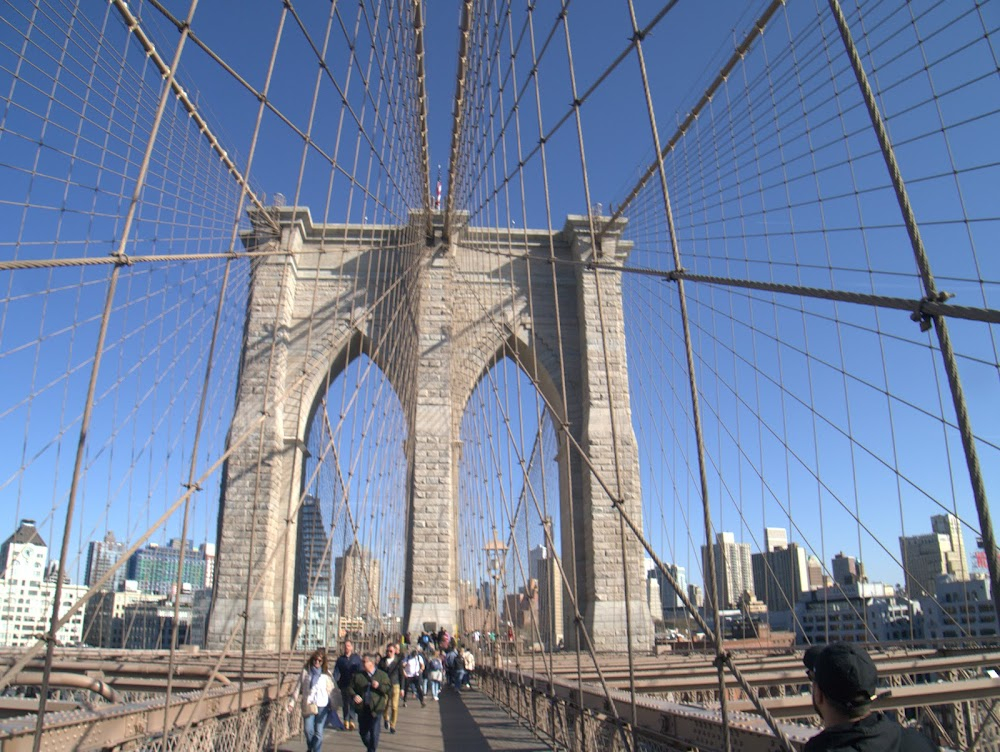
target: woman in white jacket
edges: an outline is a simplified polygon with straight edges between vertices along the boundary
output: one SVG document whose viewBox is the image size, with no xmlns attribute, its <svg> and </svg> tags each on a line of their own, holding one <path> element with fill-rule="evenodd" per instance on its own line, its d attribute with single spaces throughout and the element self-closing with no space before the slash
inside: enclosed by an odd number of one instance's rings
<svg viewBox="0 0 1000 752">
<path fill-rule="evenodd" d="M 328 714 L 331 710 L 330 700 L 334 685 L 333 680 L 328 671 L 327 654 L 322 650 L 316 650 L 310 656 L 302 670 L 299 681 L 292 698 L 293 707 L 296 700 L 300 701 L 304 723 L 303 723 L 308 752 L 321 752 L 324 728 Z"/>
</svg>

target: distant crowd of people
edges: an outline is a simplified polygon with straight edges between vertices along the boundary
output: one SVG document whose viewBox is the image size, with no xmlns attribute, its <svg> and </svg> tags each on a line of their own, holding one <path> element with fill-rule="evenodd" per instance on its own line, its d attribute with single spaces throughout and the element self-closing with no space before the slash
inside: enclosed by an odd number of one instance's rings
<svg viewBox="0 0 1000 752">
<path fill-rule="evenodd" d="M 356 654 L 351 640 L 346 641 L 331 670 L 327 652 L 321 649 L 314 651 L 305 663 L 291 701 L 291 707 L 299 705 L 304 721 L 304 731 L 308 752 L 321 752 L 325 728 L 357 730 L 368 752 L 376 752 L 382 729 L 395 734 L 397 729 L 399 705 L 406 707 L 408 700 L 414 697 L 425 708 L 427 699 L 438 702 L 443 688 L 450 688 L 457 692 L 471 688 L 476 666 L 476 654 L 466 645 L 461 644 L 444 629 L 436 633 L 423 632 L 413 644 L 407 635 L 386 644 L 383 653 Z M 475 632 L 468 636 L 478 653 L 481 633 Z M 339 692 L 340 716 L 335 706 L 335 688 Z"/>
<path fill-rule="evenodd" d="M 471 687 L 476 667 L 476 654 L 443 630 L 437 634 L 423 633 L 414 644 L 404 634 L 399 641 L 387 643 L 383 654 L 354 654 L 352 641 L 347 640 L 330 673 L 327 654 L 322 649 L 312 653 L 303 668 L 291 704 L 300 703 L 308 752 L 321 752 L 324 728 L 357 729 L 368 752 L 377 751 L 381 729 L 396 733 L 400 700 L 404 707 L 412 696 L 425 708 L 427 698 L 438 702 L 443 688 L 450 688 L 457 692 Z M 876 709 L 878 671 L 865 649 L 850 643 L 834 643 L 811 647 L 803 656 L 814 708 L 821 721 L 822 730 L 805 744 L 804 752 L 935 752 L 937 745 L 914 729 L 902 727 L 890 716 Z M 335 688 L 340 691 L 341 717 L 333 706 Z M 478 633 L 471 640 L 478 653 Z"/>
</svg>

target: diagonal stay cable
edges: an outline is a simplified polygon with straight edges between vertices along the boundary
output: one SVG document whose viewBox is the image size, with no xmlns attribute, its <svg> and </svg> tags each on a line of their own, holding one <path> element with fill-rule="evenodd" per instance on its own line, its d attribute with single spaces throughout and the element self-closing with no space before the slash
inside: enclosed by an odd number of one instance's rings
<svg viewBox="0 0 1000 752">
<path fill-rule="evenodd" d="M 248 182 L 226 151 L 185 91 L 177 82 L 174 76 L 175 70 L 163 61 L 152 42 L 143 30 L 137 17 L 132 13 L 125 0 L 110 0 L 121 16 L 127 27 L 140 43 L 149 58 L 170 82 L 170 87 L 177 99 L 188 113 L 232 176 L 257 208 L 263 211 L 264 205 L 250 187 Z M 190 21 L 184 22 L 177 21 L 178 27 L 185 38 L 190 37 L 194 42 L 194 36 L 190 32 Z"/>
</svg>

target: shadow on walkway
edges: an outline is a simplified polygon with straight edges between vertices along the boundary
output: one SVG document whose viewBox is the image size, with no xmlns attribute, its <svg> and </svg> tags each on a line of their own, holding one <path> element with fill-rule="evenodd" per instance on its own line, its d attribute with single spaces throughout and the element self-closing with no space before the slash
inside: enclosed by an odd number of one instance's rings
<svg viewBox="0 0 1000 752">
<path fill-rule="evenodd" d="M 478 691 L 465 691 L 460 694 L 449 690 L 442 698 L 440 711 L 442 752 L 469 752 L 473 750 L 485 752 L 538 752 L 551 749 L 528 730 L 520 726 L 486 696 Z"/>
</svg>

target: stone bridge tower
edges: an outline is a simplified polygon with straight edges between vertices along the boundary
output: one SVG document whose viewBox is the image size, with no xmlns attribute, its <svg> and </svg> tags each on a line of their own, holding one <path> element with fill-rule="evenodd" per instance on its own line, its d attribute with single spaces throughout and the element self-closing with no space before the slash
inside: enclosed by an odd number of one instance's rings
<svg viewBox="0 0 1000 752">
<path fill-rule="evenodd" d="M 418 632 L 426 622 L 453 628 L 458 612 L 457 478 L 460 456 L 459 429 L 466 404 L 478 383 L 501 357 L 513 357 L 536 384 L 550 408 L 555 426 L 565 426 L 572 439 L 560 438 L 559 460 L 562 558 L 586 625 L 598 650 L 621 649 L 626 639 L 622 550 L 617 513 L 595 473 L 622 499 L 630 515 L 641 525 L 642 506 L 637 447 L 631 422 L 620 272 L 600 269 L 600 296 L 592 260 L 623 264 L 631 247 L 619 237 L 624 222 L 607 235 L 595 256 L 586 217 L 570 216 L 560 232 L 466 228 L 443 240 L 439 216 L 434 219 L 434 242 L 428 246 L 423 214 L 406 227 L 314 225 L 307 208 L 270 209 L 280 226 L 280 236 L 259 222 L 245 243 L 252 248 L 289 251 L 254 261 L 231 443 L 239 442 L 226 463 L 220 507 L 215 585 L 207 645 L 222 648 L 233 633 L 239 645 L 245 628 L 249 648 L 273 649 L 290 644 L 296 509 L 303 491 L 306 438 L 326 387 L 356 356 L 367 354 L 395 388 L 408 422 L 409 518 L 403 628 Z M 652 644 L 652 622 L 645 600 L 643 550 L 631 534 L 625 542 L 634 645 L 644 649 Z M 573 642 L 573 609 L 566 597 L 566 642 Z M 502 244 L 505 253 L 484 253 Z M 550 246 L 560 262 L 549 262 Z"/>
</svg>

